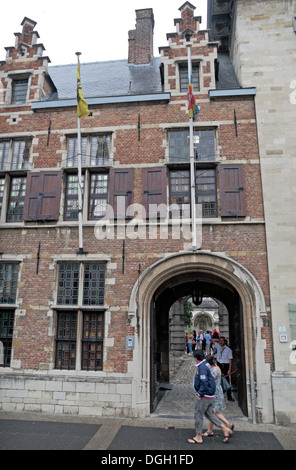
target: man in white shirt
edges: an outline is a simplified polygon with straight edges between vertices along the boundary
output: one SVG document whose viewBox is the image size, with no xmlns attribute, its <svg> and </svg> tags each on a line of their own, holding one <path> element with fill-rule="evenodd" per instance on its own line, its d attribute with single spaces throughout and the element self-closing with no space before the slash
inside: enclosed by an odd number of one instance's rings
<svg viewBox="0 0 296 470">
<path fill-rule="evenodd" d="M 218 366 L 219 366 L 222 372 L 225 376 L 227 381 L 229 382 L 229 377 L 231 373 L 232 363 L 233 357 L 232 350 L 226 345 L 226 341 L 225 337 L 221 336 L 220 335 L 219 342 L 215 343 L 215 346 L 217 350 L 217 355 L 216 357 Z M 234 401 L 234 398 L 232 396 L 231 391 L 231 387 L 227 392 L 227 399 L 230 401 Z"/>
</svg>

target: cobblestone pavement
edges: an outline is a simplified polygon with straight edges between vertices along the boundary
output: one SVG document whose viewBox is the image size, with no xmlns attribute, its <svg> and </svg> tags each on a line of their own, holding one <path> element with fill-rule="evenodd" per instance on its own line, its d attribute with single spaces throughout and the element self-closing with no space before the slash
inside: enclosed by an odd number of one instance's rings
<svg viewBox="0 0 296 470">
<path fill-rule="evenodd" d="M 193 386 L 193 381 L 195 370 L 195 361 L 191 355 L 184 355 L 180 360 L 179 366 L 176 367 L 176 370 L 170 382 L 173 387 L 172 389 L 165 392 L 163 397 L 159 403 L 153 415 L 160 417 L 180 417 L 192 419 L 194 408 L 195 393 Z M 227 408 L 224 412 L 225 416 L 230 416 L 237 419 L 246 420 L 236 401 L 234 402 L 230 402 L 226 401 Z"/>
<path fill-rule="evenodd" d="M 184 355 L 180 360 L 179 364 L 176 368 L 176 370 L 170 381 L 172 388 L 171 390 L 164 391 L 164 395 L 161 399 L 153 415 L 165 417 L 168 416 L 178 416 L 191 419 L 193 414 L 195 394 L 193 387 L 193 380 L 195 369 L 195 362 L 192 356 L 188 355 Z"/>
</svg>

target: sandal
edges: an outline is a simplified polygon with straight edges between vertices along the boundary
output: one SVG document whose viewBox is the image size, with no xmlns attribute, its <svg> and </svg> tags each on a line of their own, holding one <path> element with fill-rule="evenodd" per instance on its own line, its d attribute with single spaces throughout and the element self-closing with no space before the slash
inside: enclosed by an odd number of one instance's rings
<svg viewBox="0 0 296 470">
<path fill-rule="evenodd" d="M 198 441 L 194 438 L 190 438 L 192 439 L 188 439 L 187 442 L 190 444 L 201 444 L 204 442 L 202 441 Z M 190 441 L 194 441 L 195 442 L 190 442 Z"/>
<path fill-rule="evenodd" d="M 232 431 L 230 434 L 224 435 L 224 439 L 223 442 L 226 443 L 228 442 L 232 435 Z"/>
<path fill-rule="evenodd" d="M 206 432 L 202 434 L 202 436 L 209 437 L 213 437 L 214 435 L 214 433 L 213 432 L 209 433 L 207 430 Z"/>
</svg>

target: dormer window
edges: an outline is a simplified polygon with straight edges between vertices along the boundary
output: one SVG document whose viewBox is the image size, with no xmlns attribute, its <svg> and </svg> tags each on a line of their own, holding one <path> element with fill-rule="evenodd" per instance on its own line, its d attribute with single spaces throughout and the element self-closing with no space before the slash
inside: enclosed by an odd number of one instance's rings
<svg viewBox="0 0 296 470">
<path fill-rule="evenodd" d="M 28 84 L 28 80 L 27 78 L 25 79 L 13 79 L 12 84 L 12 95 L 11 104 L 22 104 L 26 103 L 27 98 Z"/>
<path fill-rule="evenodd" d="M 187 93 L 188 91 L 188 64 L 180 64 L 179 66 L 180 82 L 180 92 L 183 93 Z M 199 66 L 193 63 L 192 70 L 193 89 L 195 92 L 200 90 L 199 82 Z"/>
</svg>

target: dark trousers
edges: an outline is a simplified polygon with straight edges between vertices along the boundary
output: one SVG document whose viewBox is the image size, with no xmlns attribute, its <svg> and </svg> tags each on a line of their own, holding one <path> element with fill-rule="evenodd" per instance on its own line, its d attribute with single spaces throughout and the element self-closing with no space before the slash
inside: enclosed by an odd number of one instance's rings
<svg viewBox="0 0 296 470">
<path fill-rule="evenodd" d="M 217 364 L 220 368 L 222 373 L 225 377 L 228 382 L 230 383 L 229 379 L 230 378 L 225 376 L 228 374 L 229 367 L 229 363 L 221 363 L 217 362 Z M 227 392 L 227 398 L 230 399 L 232 398 L 231 389 L 231 387 Z"/>
</svg>

